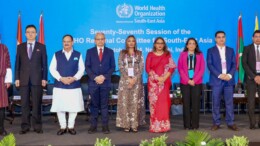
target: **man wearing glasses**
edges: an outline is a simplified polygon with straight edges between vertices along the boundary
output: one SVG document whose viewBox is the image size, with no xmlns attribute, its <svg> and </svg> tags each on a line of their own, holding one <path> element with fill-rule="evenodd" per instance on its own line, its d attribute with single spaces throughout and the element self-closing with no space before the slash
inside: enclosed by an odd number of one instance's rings
<svg viewBox="0 0 260 146">
<path fill-rule="evenodd" d="M 242 59 L 243 67 L 245 71 L 245 79 L 247 91 L 248 107 L 248 113 L 250 122 L 250 126 L 249 128 L 253 130 L 255 129 L 256 122 L 255 113 L 255 104 L 256 90 L 258 94 L 258 98 L 260 95 L 260 30 L 256 30 L 253 34 L 252 41 L 253 39 L 253 43 L 248 46 L 245 47 L 243 52 Z M 260 129 L 260 120 L 258 117 L 258 126 Z M 258 104 L 260 103 L 259 101 Z"/>
<path fill-rule="evenodd" d="M 46 85 L 47 79 L 47 63 L 46 46 L 36 41 L 37 34 L 36 27 L 33 25 L 27 25 L 25 31 L 26 31 L 25 35 L 28 41 L 17 46 L 17 50 L 15 66 L 15 85 L 20 88 L 21 102 L 22 116 L 21 125 L 21 129 L 20 134 L 25 134 L 30 131 L 31 124 L 32 121 L 32 127 L 35 132 L 40 134 L 43 133 L 42 129 L 41 108 L 43 89 Z M 32 104 L 32 119 L 30 116 L 30 109 Z M 32 102 L 30 105 L 30 100 Z M 31 123 L 30 120 L 31 119 Z"/>
<path fill-rule="evenodd" d="M 111 133 L 110 132 L 108 125 L 108 102 L 111 83 L 111 76 L 115 69 L 115 63 L 114 54 L 113 50 L 109 49 L 110 48 L 105 47 L 105 35 L 102 33 L 97 33 L 95 36 L 95 42 L 96 46 L 88 50 L 87 51 L 86 59 L 85 64 L 86 71 L 89 78 L 88 83 L 88 87 L 91 98 L 90 108 L 91 114 L 91 125 L 88 131 L 89 134 L 95 133 L 97 130 L 97 122 L 99 110 L 101 111 L 102 121 L 102 132 L 105 134 Z"/>
</svg>

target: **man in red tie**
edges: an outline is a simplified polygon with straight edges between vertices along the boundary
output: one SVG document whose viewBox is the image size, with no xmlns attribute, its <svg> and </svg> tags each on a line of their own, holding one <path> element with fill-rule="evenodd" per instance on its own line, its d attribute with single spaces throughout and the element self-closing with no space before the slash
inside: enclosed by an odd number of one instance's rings
<svg viewBox="0 0 260 146">
<path fill-rule="evenodd" d="M 108 48 L 104 46 L 105 44 L 105 35 L 102 33 L 97 33 L 95 36 L 95 42 L 96 46 L 88 50 L 87 51 L 85 66 L 87 74 L 89 77 L 88 83 L 88 87 L 91 98 L 90 110 L 91 112 L 91 125 L 88 131 L 91 134 L 96 132 L 97 130 L 97 122 L 99 110 L 101 111 L 102 121 L 102 129 L 103 133 L 107 134 L 111 132 L 110 131 L 108 127 L 108 103 L 109 95 L 111 84 L 111 76 L 115 69 L 115 63 L 114 54 L 113 50 Z"/>
</svg>

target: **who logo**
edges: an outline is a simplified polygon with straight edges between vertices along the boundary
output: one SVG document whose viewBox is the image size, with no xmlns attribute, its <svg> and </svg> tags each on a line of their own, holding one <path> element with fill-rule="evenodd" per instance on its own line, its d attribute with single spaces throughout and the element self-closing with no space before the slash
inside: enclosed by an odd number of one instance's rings
<svg viewBox="0 0 260 146">
<path fill-rule="evenodd" d="M 118 4 L 116 8 L 116 12 L 118 16 L 118 17 L 123 18 L 130 18 L 132 16 L 133 12 L 133 7 L 131 5 L 127 4 L 123 3 L 125 4 L 119 5 Z"/>
</svg>

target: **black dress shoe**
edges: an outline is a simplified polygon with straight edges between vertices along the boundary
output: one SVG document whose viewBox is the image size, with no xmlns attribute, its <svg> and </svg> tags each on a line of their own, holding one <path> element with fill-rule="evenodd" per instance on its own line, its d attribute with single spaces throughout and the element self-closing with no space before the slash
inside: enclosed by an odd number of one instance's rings
<svg viewBox="0 0 260 146">
<path fill-rule="evenodd" d="M 43 132 L 43 130 L 41 129 L 34 129 L 34 133 L 35 132 L 39 134 L 42 134 Z"/>
<path fill-rule="evenodd" d="M 24 129 L 20 131 L 19 134 L 26 134 L 28 131 L 29 133 L 29 129 Z"/>
<path fill-rule="evenodd" d="M 255 125 L 250 125 L 249 129 L 250 128 L 252 130 L 256 129 Z"/>
<path fill-rule="evenodd" d="M 57 135 L 62 135 L 66 133 L 68 131 L 65 129 L 60 129 L 57 133 Z"/>
<path fill-rule="evenodd" d="M 102 128 L 102 132 L 105 134 L 109 134 L 110 132 L 109 128 L 107 127 L 109 126 L 103 126 Z"/>
<path fill-rule="evenodd" d="M 258 123 L 258 128 L 260 128 L 260 123 Z"/>
<path fill-rule="evenodd" d="M 211 128 L 212 131 L 215 131 L 219 129 L 220 127 L 221 126 L 217 125 L 214 124 Z"/>
<path fill-rule="evenodd" d="M 94 134 L 93 133 L 97 132 L 97 128 L 93 126 L 91 126 L 88 130 L 89 135 L 90 134 Z"/>
<path fill-rule="evenodd" d="M 68 129 L 68 132 L 72 135 L 76 135 L 76 132 L 74 128 L 70 129 Z"/>
<path fill-rule="evenodd" d="M 2 136 L 6 136 L 7 134 L 7 132 L 8 131 L 4 130 L 0 132 L 1 137 Z"/>
<path fill-rule="evenodd" d="M 238 127 L 234 124 L 232 125 L 228 125 L 228 128 L 234 131 L 238 131 Z"/>
</svg>

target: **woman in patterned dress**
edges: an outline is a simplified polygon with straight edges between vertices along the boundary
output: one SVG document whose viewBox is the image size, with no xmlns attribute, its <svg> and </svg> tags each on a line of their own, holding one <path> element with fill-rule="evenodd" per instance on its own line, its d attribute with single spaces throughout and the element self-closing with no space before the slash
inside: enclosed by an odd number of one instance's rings
<svg viewBox="0 0 260 146">
<path fill-rule="evenodd" d="M 126 40 L 126 49 L 122 50 L 120 54 L 118 62 L 121 76 L 120 79 L 118 91 L 118 105 L 116 122 L 116 126 L 124 129 L 125 132 L 129 132 L 131 130 L 134 132 L 138 132 L 138 127 L 145 124 L 145 116 L 144 95 L 144 91 L 143 87 L 142 74 L 144 66 L 142 52 L 137 49 L 136 39 L 133 35 L 129 35 Z"/>
</svg>

